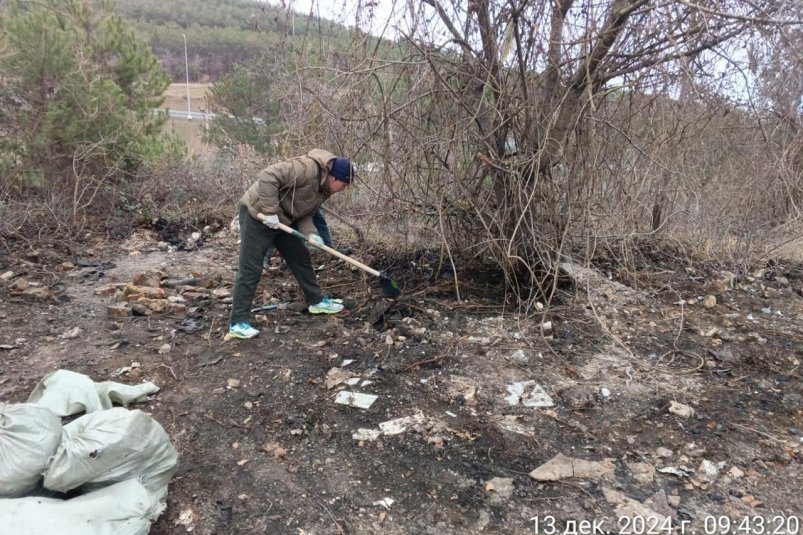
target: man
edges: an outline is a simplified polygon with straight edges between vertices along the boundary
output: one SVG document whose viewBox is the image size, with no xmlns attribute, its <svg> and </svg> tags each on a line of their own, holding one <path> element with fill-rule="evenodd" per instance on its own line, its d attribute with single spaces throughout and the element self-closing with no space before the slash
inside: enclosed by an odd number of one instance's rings
<svg viewBox="0 0 803 535">
<path fill-rule="evenodd" d="M 316 233 L 320 236 L 323 241 L 323 244 L 331 248 L 334 248 L 334 243 L 326 220 L 320 207 L 313 213 L 313 223 L 316 229 Z M 267 251 L 263 263 L 263 267 L 266 269 L 270 267 L 270 260 L 275 250 L 275 246 L 271 245 Z"/>
<path fill-rule="evenodd" d="M 262 272 L 263 260 L 268 249 L 273 245 L 278 249 L 302 289 L 310 314 L 335 314 L 343 309 L 342 301 L 324 297 L 315 274 L 307 247 L 302 241 L 278 228 L 279 222 L 289 226 L 294 225 L 307 236 L 312 245 L 324 243 L 313 223 L 313 213 L 333 194 L 346 189 L 354 176 L 354 170 L 350 161 L 321 149 L 313 149 L 306 155 L 271 165 L 260 173 L 256 182 L 250 186 L 242 198 L 239 214 L 241 244 L 240 245 L 239 268 L 234 287 L 229 336 L 248 340 L 260 332 L 250 325 L 249 319 L 251 307 Z"/>
</svg>

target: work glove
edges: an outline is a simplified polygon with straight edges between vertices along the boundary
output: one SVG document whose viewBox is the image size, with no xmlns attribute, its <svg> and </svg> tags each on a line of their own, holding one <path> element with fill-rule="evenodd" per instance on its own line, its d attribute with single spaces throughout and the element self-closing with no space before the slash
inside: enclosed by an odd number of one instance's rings
<svg viewBox="0 0 803 535">
<path fill-rule="evenodd" d="M 264 215 L 262 220 L 263 224 L 272 229 L 278 229 L 279 219 L 278 215 Z"/>
<path fill-rule="evenodd" d="M 323 240 L 319 235 L 315 234 L 311 234 L 308 236 L 308 240 L 312 245 L 316 246 L 320 246 L 324 245 L 324 241 Z"/>
</svg>

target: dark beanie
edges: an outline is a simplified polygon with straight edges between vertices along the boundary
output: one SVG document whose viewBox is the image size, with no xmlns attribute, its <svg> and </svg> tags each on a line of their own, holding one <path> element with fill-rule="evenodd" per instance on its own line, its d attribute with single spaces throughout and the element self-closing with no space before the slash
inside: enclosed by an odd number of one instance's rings
<svg viewBox="0 0 803 535">
<path fill-rule="evenodd" d="M 351 163 L 348 159 L 337 157 L 332 164 L 331 174 L 339 181 L 347 183 L 350 183 L 355 174 Z"/>
</svg>

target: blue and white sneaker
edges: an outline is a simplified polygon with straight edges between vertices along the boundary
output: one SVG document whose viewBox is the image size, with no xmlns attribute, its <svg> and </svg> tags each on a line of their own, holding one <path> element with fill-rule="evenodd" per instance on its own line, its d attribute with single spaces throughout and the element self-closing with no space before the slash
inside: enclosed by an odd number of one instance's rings
<svg viewBox="0 0 803 535">
<path fill-rule="evenodd" d="M 240 339 L 249 339 L 257 336 L 260 332 L 259 330 L 252 327 L 249 323 L 245 322 L 239 322 L 239 323 L 230 325 L 229 336 Z"/>
<path fill-rule="evenodd" d="M 310 314 L 335 314 L 341 311 L 344 307 L 341 300 L 331 299 L 325 296 L 322 301 L 319 303 L 308 307 Z"/>
</svg>

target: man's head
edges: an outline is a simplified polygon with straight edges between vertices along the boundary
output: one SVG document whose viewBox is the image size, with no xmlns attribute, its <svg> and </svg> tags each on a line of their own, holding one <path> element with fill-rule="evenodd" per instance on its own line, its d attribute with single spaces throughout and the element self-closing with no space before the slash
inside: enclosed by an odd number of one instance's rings
<svg viewBox="0 0 803 535">
<path fill-rule="evenodd" d="M 327 179 L 327 186 L 330 193 L 335 193 L 343 190 L 350 184 L 355 175 L 353 166 L 348 159 L 338 157 L 333 161 L 330 173 Z"/>
</svg>

